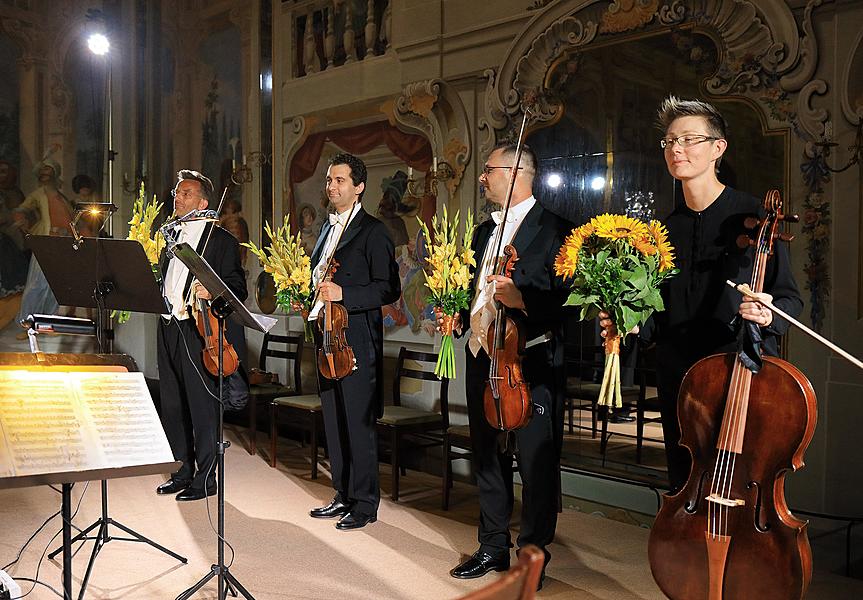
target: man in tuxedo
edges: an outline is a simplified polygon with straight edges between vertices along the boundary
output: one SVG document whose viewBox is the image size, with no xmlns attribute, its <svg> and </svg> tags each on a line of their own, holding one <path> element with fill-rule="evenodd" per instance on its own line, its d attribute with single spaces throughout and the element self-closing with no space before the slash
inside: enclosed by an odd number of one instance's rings
<svg viewBox="0 0 863 600">
<path fill-rule="evenodd" d="M 500 251 L 509 243 L 516 247 L 518 258 L 511 278 L 493 274 L 497 235 L 503 218 L 501 209 L 477 228 L 472 245 L 477 263 L 473 281 L 473 299 L 470 309 L 458 316 L 456 328 L 471 332 L 466 351 L 466 391 L 473 456 L 473 467 L 478 481 L 480 504 L 479 549 L 451 572 L 453 578 L 468 579 L 480 577 L 491 571 L 503 571 L 509 569 L 511 540 L 509 524 L 514 502 L 512 453 L 502 450 L 501 433 L 490 425 L 484 417 L 483 398 L 490 366 L 487 332 L 495 317 L 495 301 L 503 304 L 508 315 L 524 324 L 528 348 L 523 359 L 523 374 L 530 388 L 534 412 L 528 424 L 514 433 L 519 470 L 523 482 L 521 528 L 517 541 L 518 547 L 533 544 L 545 550 L 546 565 L 550 557 L 547 547 L 553 540 L 557 520 L 559 492 L 559 467 L 563 427 L 563 306 L 568 290 L 554 272 L 555 257 L 572 225 L 540 206 L 531 192 L 537 165 L 536 155 L 526 145 L 516 168 L 516 146 L 504 144 L 492 151 L 479 178 L 488 199 L 500 207 L 504 207 L 511 177 L 516 177 L 509 210 L 503 229 Z"/>
<path fill-rule="evenodd" d="M 383 320 L 381 307 L 397 300 L 400 294 L 400 283 L 393 243 L 384 224 L 364 211 L 361 202 L 367 179 L 366 167 L 358 157 L 343 152 L 331 158 L 326 179 L 326 193 L 335 211 L 324 224 L 312 255 L 313 281 L 318 291 L 318 299 L 308 318 L 317 320 L 325 301 L 338 302 L 346 308 L 349 316 L 346 337 L 356 359 L 355 369 L 344 378 L 336 381 L 319 376 L 320 393 L 335 496 L 328 505 L 310 510 L 310 515 L 315 518 L 341 517 L 336 526 L 340 530 L 357 529 L 375 521 L 380 500 L 377 453 L 376 420 L 382 413 Z M 324 280 L 326 266 L 333 255 L 339 266 L 331 281 Z M 316 344 L 319 349 L 322 341 L 318 334 Z"/>
<path fill-rule="evenodd" d="M 162 315 L 159 321 L 157 345 L 162 423 L 173 453 L 182 466 L 170 479 L 157 488 L 157 494 L 175 494 L 178 501 L 199 500 L 216 493 L 215 467 L 218 433 L 218 379 L 205 370 L 202 357 L 203 341 L 198 331 L 189 305 L 196 299 L 209 300 L 213 297 L 193 276 L 180 260 L 163 253 L 160 264 L 163 282 L 163 293 L 171 312 Z M 177 241 L 189 243 L 199 253 L 241 301 L 247 297 L 245 277 L 240 261 L 239 242 L 228 232 L 212 223 L 199 220 L 182 223 L 175 230 Z M 184 217 L 194 210 L 202 210 L 208 208 L 213 192 L 213 183 L 198 171 L 180 170 L 174 190 L 174 217 Z M 234 347 L 242 362 L 245 355 L 245 341 L 242 326 L 228 319 L 226 329 L 226 338 Z"/>
</svg>

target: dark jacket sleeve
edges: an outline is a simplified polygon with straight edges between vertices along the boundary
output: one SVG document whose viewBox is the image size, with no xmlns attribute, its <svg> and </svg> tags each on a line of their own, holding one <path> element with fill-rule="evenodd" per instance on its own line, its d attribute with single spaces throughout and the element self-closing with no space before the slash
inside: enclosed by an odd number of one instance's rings
<svg viewBox="0 0 863 600">
<path fill-rule="evenodd" d="M 348 311 L 358 311 L 371 310 L 395 302 L 401 294 L 401 284 L 398 271 L 398 267 L 394 257 L 394 246 L 385 225 L 380 222 L 375 222 L 366 240 L 365 257 L 369 267 L 369 283 L 342 287 L 343 304 Z"/>
<path fill-rule="evenodd" d="M 788 247 L 784 242 L 777 241 L 774 246 L 774 258 L 768 262 L 768 271 L 764 286 L 764 291 L 772 295 L 774 305 L 792 317 L 796 318 L 801 314 L 803 307 L 803 302 L 792 271 Z M 774 315 L 774 319 L 769 326 L 763 329 L 768 334 L 778 336 L 785 335 L 790 325 L 788 321 L 778 315 Z"/>
<path fill-rule="evenodd" d="M 239 243 L 228 231 L 220 230 L 221 244 L 224 249 L 218 274 L 225 283 L 242 303 L 248 296 L 248 292 L 245 275 L 240 258 L 239 247 Z"/>
<path fill-rule="evenodd" d="M 564 305 L 570 290 L 563 278 L 555 274 L 554 265 L 558 253 L 572 227 L 567 221 L 554 217 L 554 227 L 549 227 L 541 235 L 552 235 L 552 240 L 548 247 L 547 253 L 543 260 L 544 269 L 540 276 L 544 281 L 532 280 L 530 284 L 520 288 L 525 308 L 525 321 L 530 331 L 539 332 L 556 329 L 565 315 L 565 309 Z"/>
</svg>

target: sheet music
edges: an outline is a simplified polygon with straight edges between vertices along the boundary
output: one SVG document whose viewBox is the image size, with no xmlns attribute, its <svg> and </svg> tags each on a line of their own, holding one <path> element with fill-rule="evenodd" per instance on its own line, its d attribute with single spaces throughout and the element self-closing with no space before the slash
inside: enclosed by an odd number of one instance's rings
<svg viewBox="0 0 863 600">
<path fill-rule="evenodd" d="M 12 370 L 0 371 L 0 478 L 27 475 L 124 467 L 174 461 L 173 457 L 146 386 L 142 373 L 112 372 L 59 372 Z"/>
</svg>

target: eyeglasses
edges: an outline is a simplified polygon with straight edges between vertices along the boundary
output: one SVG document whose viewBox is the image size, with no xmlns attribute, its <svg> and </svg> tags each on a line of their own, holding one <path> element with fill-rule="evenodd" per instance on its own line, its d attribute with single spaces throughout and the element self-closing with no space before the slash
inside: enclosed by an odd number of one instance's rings
<svg viewBox="0 0 863 600">
<path fill-rule="evenodd" d="M 485 165 L 482 171 L 482 174 L 487 176 L 491 174 L 492 170 L 497 169 L 511 169 L 514 167 L 506 166 L 491 166 Z M 518 170 L 521 170 L 525 167 L 518 167 Z"/>
<path fill-rule="evenodd" d="M 703 135 L 686 135 L 673 138 L 664 138 L 659 141 L 661 149 L 671 149 L 675 143 L 679 144 L 682 148 L 685 148 L 702 143 L 709 140 L 714 141 L 723 138 Z"/>
</svg>

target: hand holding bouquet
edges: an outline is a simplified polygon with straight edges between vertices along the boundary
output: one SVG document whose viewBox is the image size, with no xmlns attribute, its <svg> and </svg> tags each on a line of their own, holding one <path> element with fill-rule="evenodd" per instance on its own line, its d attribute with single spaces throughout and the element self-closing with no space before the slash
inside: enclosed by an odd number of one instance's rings
<svg viewBox="0 0 863 600">
<path fill-rule="evenodd" d="M 561 248 L 555 262 L 555 271 L 560 276 L 572 280 L 572 290 L 565 304 L 581 307 L 580 316 L 581 320 L 595 318 L 600 311 L 607 312 L 619 333 L 605 342 L 605 368 L 598 401 L 598 405 L 620 407 L 622 403 L 620 384 L 620 343 L 627 333 L 644 323 L 654 311 L 665 310 L 659 290 L 661 282 L 675 274 L 673 248 L 668 242 L 667 229 L 657 220 L 645 223 L 624 215 L 603 214 L 594 218 L 588 223 L 572 231 Z"/>
<path fill-rule="evenodd" d="M 266 272 L 272 274 L 276 290 L 276 301 L 278 306 L 287 313 L 292 311 L 300 313 L 305 322 L 304 329 L 306 342 L 312 340 L 311 327 L 307 319 L 311 306 L 312 294 L 310 257 L 306 253 L 302 245 L 300 232 L 293 236 L 290 233 L 288 216 L 286 216 L 282 226 L 274 233 L 269 224 L 265 224 L 265 231 L 270 241 L 270 246 L 259 248 L 252 242 L 242 244 L 258 257 Z"/>
<path fill-rule="evenodd" d="M 431 230 L 418 218 L 429 254 L 426 260 L 427 267 L 424 271 L 427 286 L 430 291 L 428 301 L 434 305 L 435 312 L 442 315 L 443 323 L 441 329 L 443 336 L 435 373 L 440 378 L 454 378 L 456 371 L 452 336 L 454 316 L 461 310 L 469 307 L 471 299 L 469 289 L 472 277 L 469 267 L 477 265 L 470 244 L 475 227 L 472 214 L 468 211 L 460 246 L 458 242 L 459 214 L 458 210 L 452 222 L 448 221 L 448 210 L 444 207 L 443 219 L 439 221 L 437 216 L 433 217 Z"/>
</svg>

